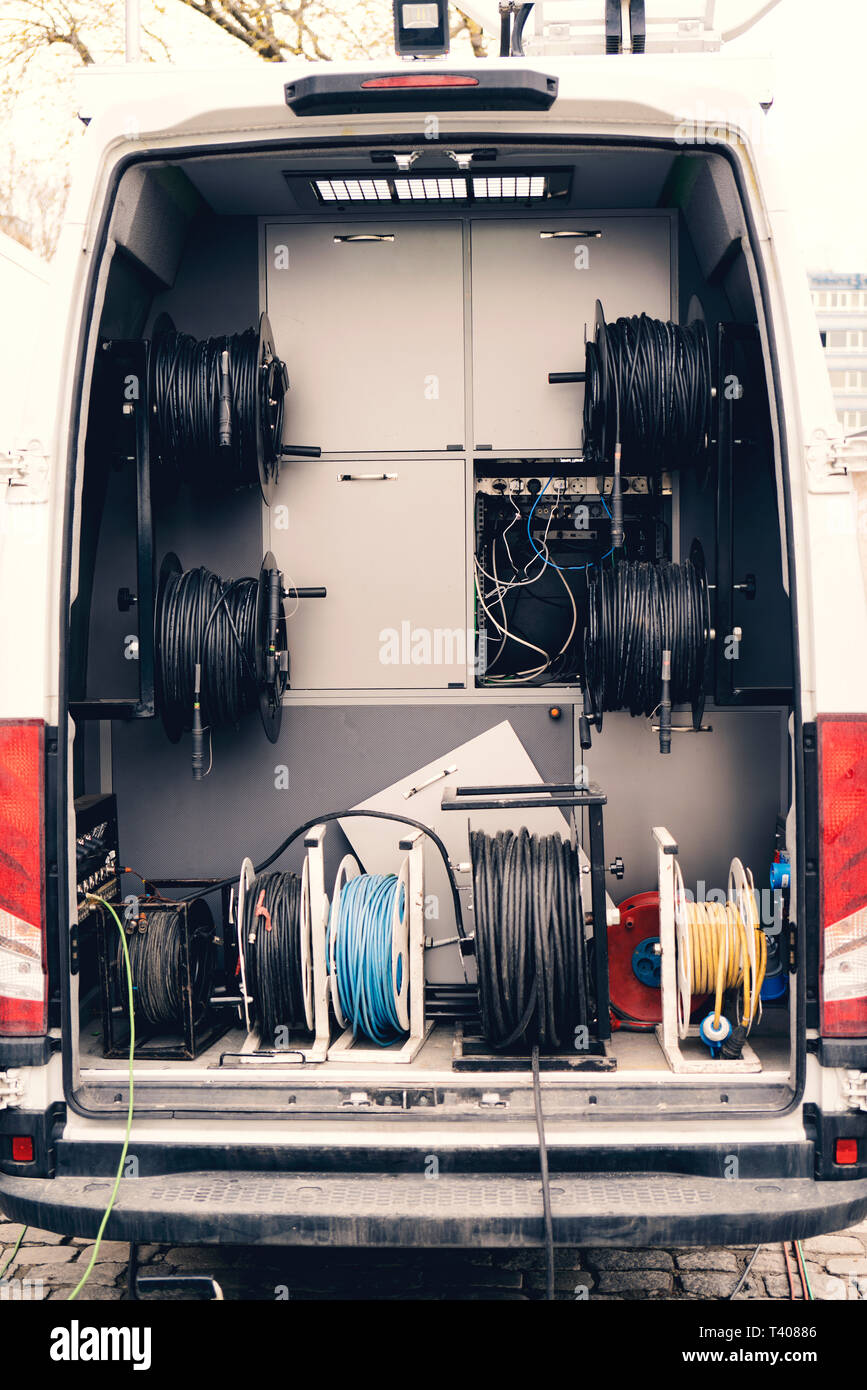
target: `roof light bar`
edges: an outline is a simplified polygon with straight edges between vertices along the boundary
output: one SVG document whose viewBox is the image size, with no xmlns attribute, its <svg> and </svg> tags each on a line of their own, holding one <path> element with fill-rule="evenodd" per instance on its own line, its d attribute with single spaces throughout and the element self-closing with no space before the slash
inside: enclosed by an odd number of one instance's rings
<svg viewBox="0 0 867 1390">
<path fill-rule="evenodd" d="M 396 196 L 400 201 L 415 200 L 426 201 L 468 199 L 468 187 L 466 178 L 446 176 L 424 177 L 418 176 L 411 178 L 399 178 L 392 181 Z"/>
<path fill-rule="evenodd" d="M 479 176 L 473 176 L 473 194 L 476 199 L 521 199 L 545 197 L 547 192 L 547 180 L 544 175 L 532 176 Z"/>
<path fill-rule="evenodd" d="M 406 204 L 423 202 L 478 203 L 508 202 L 559 201 L 569 196 L 569 178 L 544 174 L 484 175 L 403 173 L 396 176 L 313 178 L 312 185 L 318 200 L 322 205 L 343 206 L 350 204 Z M 290 183 L 293 176 L 287 172 L 285 176 Z"/>
<path fill-rule="evenodd" d="M 393 197 L 388 180 L 380 178 L 363 178 L 359 179 L 315 179 L 315 188 L 322 202 L 342 203 L 351 202 L 391 202 Z"/>
</svg>

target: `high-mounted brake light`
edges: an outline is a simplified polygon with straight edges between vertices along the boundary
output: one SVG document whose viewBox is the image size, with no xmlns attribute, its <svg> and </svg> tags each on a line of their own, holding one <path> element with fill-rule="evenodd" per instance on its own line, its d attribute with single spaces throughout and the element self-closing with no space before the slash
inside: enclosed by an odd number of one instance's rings
<svg viewBox="0 0 867 1390">
<path fill-rule="evenodd" d="M 827 1037 L 867 1037 L 867 716 L 820 715 L 817 722 L 819 737 L 821 867 L 820 871 L 822 964 L 821 989 L 821 1033 Z"/>
<path fill-rule="evenodd" d="M 358 114 L 371 115 L 387 112 L 435 113 L 462 111 L 548 110 L 558 97 L 558 78 L 530 70 L 524 64 L 498 65 L 483 71 L 485 65 L 479 64 L 474 71 L 423 71 L 380 73 L 362 77 L 356 72 L 342 73 L 324 63 L 322 71 L 309 74 L 285 85 L 286 103 L 297 117 Z"/>
<path fill-rule="evenodd" d="M 46 1030 L 47 981 L 45 959 L 43 814 L 44 792 L 44 727 L 40 720 L 0 721 L 0 1035 L 39 1035 Z"/>
<path fill-rule="evenodd" d="M 365 80 L 360 84 L 362 89 L 435 88 L 478 87 L 479 83 L 477 78 L 465 75 L 441 73 L 432 73 L 428 74 L 401 75 L 378 77 Z"/>
</svg>

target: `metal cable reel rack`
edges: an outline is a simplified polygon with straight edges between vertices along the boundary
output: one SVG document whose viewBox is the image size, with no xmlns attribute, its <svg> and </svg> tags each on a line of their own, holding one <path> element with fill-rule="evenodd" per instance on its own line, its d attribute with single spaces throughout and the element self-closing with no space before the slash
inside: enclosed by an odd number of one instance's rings
<svg viewBox="0 0 867 1390">
<path fill-rule="evenodd" d="M 740 1056 L 720 1055 L 720 1046 L 728 1036 L 728 1024 L 716 1035 L 713 1031 L 713 1013 L 708 1014 L 699 1026 L 690 1022 L 692 1008 L 682 1000 L 690 997 L 690 962 L 683 931 L 685 892 L 677 860 L 678 843 L 665 827 L 657 826 L 651 831 L 657 849 L 660 977 L 662 1020 L 655 1030 L 659 1043 L 673 1073 L 753 1073 L 762 1071 L 761 1062 L 745 1037 L 739 1043 Z M 757 940 L 765 938 L 755 906 L 753 879 L 738 859 L 733 859 L 729 876 L 728 899 L 734 913 L 745 921 L 748 932 L 758 931 Z M 759 992 L 761 981 L 753 972 L 753 995 L 751 1009 L 743 1018 L 747 1033 L 760 1012 Z M 711 1047 L 715 1055 L 686 1055 L 682 1043 L 700 1040 Z M 745 946 L 734 949 L 748 963 L 750 954 Z M 693 992 L 690 1005 L 695 1006 L 700 1001 Z M 754 970 L 754 958 L 746 968 Z"/>
<path fill-rule="evenodd" d="M 328 923 L 328 978 L 331 1009 L 341 1032 L 328 1049 L 328 1059 L 354 1065 L 412 1063 L 434 1027 L 425 1015 L 424 944 L 424 863 L 422 831 L 413 831 L 400 835 L 396 848 L 402 856 L 399 864 L 390 927 L 390 962 L 384 987 L 392 992 L 399 1035 L 392 1047 L 366 1041 L 363 1031 L 356 1027 L 345 1004 L 340 963 L 340 934 L 345 928 L 341 902 L 352 880 L 366 878 L 354 854 L 345 855 L 337 869 L 330 901 L 326 895 L 323 856 L 326 826 L 315 827 L 305 841 L 310 865 L 311 911 L 314 921 L 322 919 Z"/>
<path fill-rule="evenodd" d="M 342 908 L 349 884 L 372 877 L 365 875 L 357 858 L 351 853 L 341 858 L 329 891 L 325 865 L 326 822 L 311 828 L 304 837 L 305 854 L 300 881 L 297 960 L 303 989 L 304 1017 L 287 1035 L 285 1045 L 273 1050 L 262 1035 L 262 1024 L 257 1012 L 249 954 L 250 895 L 261 891 L 251 860 L 243 861 L 238 885 L 236 921 L 242 1013 L 248 1038 L 242 1055 L 252 1059 L 265 1053 L 277 1060 L 285 1051 L 287 1063 L 338 1060 L 349 1065 L 388 1065 L 412 1063 L 434 1027 L 425 1016 L 424 950 L 424 873 L 422 831 L 401 835 L 396 848 L 402 856 L 394 880 L 394 892 L 387 923 L 387 958 L 384 971 L 375 984 L 391 996 L 393 1036 L 384 1039 L 366 1036 L 363 1010 L 353 1011 L 357 996 L 353 990 L 340 937 L 352 924 Z M 272 929 L 265 922 L 256 931 Z"/>
<path fill-rule="evenodd" d="M 607 927 L 618 920 L 617 908 L 610 907 L 605 885 L 603 809 L 608 797 L 595 783 L 582 786 L 570 782 L 508 785 L 446 786 L 442 798 L 442 810 L 451 812 L 540 810 L 556 808 L 570 811 L 571 844 L 580 858 L 580 920 L 571 923 L 576 933 L 582 934 L 586 925 L 592 926 L 593 962 L 587 977 L 595 1000 L 595 1025 L 581 1052 L 539 1052 L 539 1064 L 541 1069 L 584 1071 L 615 1071 L 617 1062 L 607 1049 L 610 1033 Z M 482 1032 L 471 1034 L 467 1028 L 458 1026 L 452 1066 L 457 1070 L 518 1070 L 530 1066 L 529 1048 L 495 1049 Z M 577 812 L 587 812 L 589 859 L 580 851 Z M 611 865 L 607 870 L 620 876 L 623 865 Z M 467 950 L 472 949 L 472 942 L 463 943 Z"/>
<path fill-rule="evenodd" d="M 194 1060 L 231 1027 L 230 1012 L 219 1007 L 224 1001 L 212 992 L 218 938 L 212 913 L 202 896 L 186 901 L 143 895 L 127 908 L 123 919 L 133 976 L 136 1059 L 157 1060 Z M 97 904 L 97 946 L 103 1034 L 103 1053 L 106 1058 L 124 1058 L 129 1055 L 129 1039 L 126 966 L 115 923 L 109 912 Z M 157 927 L 158 916 L 174 915 L 176 976 L 171 974 L 164 954 L 148 966 L 142 958 Z M 165 988 L 161 1006 L 151 1007 L 143 974 L 145 967 L 156 988 Z"/>
<path fill-rule="evenodd" d="M 154 505 L 176 491 L 177 478 L 166 481 L 164 469 L 155 472 L 154 463 L 160 445 L 156 423 L 155 353 L 161 341 L 174 332 L 174 324 L 163 314 L 153 339 L 103 341 L 97 360 L 101 385 L 95 414 L 123 463 L 134 467 L 135 489 L 136 590 L 123 587 L 117 591 L 117 610 L 136 613 L 137 625 L 134 654 L 138 670 L 138 696 L 72 700 L 69 711 L 76 720 L 123 720 L 160 717 L 170 741 L 177 743 L 185 727 L 192 727 L 192 709 L 187 722 L 165 699 L 161 631 L 168 591 L 182 569 L 178 556 L 168 551 L 157 566 L 154 538 Z M 253 658 L 256 701 L 267 738 L 274 743 L 279 735 L 283 694 L 289 683 L 290 666 L 284 600 L 326 597 L 324 586 L 287 588 L 273 555 L 268 551 L 259 567 Z M 283 397 L 288 386 L 285 365 L 277 358 L 267 315 L 262 314 L 257 329 L 258 382 L 255 423 L 257 483 L 266 505 L 272 497 L 283 455 L 319 456 L 318 447 L 275 446 L 275 429 L 282 428 Z M 218 451 L 217 428 L 226 422 L 214 420 L 214 450 Z M 102 439 L 100 446 L 109 453 L 109 443 Z"/>
</svg>

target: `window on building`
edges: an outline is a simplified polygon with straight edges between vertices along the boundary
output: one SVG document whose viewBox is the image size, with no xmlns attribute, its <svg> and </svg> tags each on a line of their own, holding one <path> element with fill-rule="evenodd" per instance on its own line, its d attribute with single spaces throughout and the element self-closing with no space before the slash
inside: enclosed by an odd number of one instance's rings
<svg viewBox="0 0 867 1390">
<path fill-rule="evenodd" d="M 833 371 L 829 373 L 832 388 L 839 391 L 858 391 L 863 390 L 867 381 L 867 372 L 856 370 L 848 371 Z"/>
</svg>

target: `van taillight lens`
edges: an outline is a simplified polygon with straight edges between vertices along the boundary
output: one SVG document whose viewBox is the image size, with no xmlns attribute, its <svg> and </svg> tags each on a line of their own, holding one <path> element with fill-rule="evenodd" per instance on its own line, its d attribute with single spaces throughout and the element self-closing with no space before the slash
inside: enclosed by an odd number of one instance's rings
<svg viewBox="0 0 867 1390">
<path fill-rule="evenodd" d="M 0 721 L 0 1035 L 37 1035 L 45 1032 L 47 989 L 45 956 L 43 816 L 44 812 L 44 728 L 41 721 Z"/>
<path fill-rule="evenodd" d="M 466 87 L 478 87 L 479 81 L 473 76 L 442 73 L 428 73 L 426 74 L 396 75 L 367 79 L 361 82 L 361 89 L 436 89 Z"/>
<path fill-rule="evenodd" d="M 826 1036 L 867 1037 L 867 716 L 818 716 L 819 746 L 821 867 L 820 871 L 822 963 L 821 994 L 821 1033 Z"/>
</svg>

